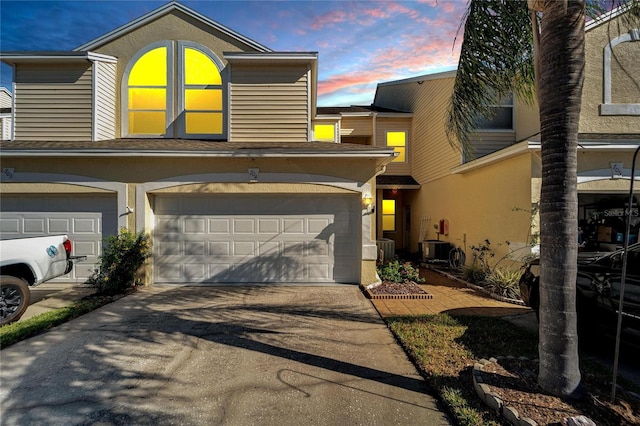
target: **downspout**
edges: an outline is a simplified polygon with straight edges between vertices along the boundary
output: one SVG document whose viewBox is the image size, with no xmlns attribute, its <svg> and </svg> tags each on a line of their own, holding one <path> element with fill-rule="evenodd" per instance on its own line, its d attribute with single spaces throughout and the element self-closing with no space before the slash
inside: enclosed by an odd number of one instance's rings
<svg viewBox="0 0 640 426">
<path fill-rule="evenodd" d="M 15 119 L 16 87 L 16 82 L 14 81 L 12 84 L 12 88 L 13 94 L 12 92 L 11 109 L 11 120 L 9 140 L 15 140 Z M 11 64 L 12 71 L 13 75 L 13 78 L 15 81 L 16 70 L 15 64 Z"/>
</svg>

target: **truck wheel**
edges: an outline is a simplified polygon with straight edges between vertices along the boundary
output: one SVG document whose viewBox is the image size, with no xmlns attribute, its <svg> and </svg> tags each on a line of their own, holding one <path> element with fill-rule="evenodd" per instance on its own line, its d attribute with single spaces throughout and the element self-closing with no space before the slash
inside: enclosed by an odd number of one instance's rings
<svg viewBox="0 0 640 426">
<path fill-rule="evenodd" d="M 0 278 L 0 325 L 4 325 L 18 320 L 23 314 L 29 305 L 30 299 L 30 291 L 26 282 L 22 279 L 13 276 L 3 275 Z"/>
</svg>

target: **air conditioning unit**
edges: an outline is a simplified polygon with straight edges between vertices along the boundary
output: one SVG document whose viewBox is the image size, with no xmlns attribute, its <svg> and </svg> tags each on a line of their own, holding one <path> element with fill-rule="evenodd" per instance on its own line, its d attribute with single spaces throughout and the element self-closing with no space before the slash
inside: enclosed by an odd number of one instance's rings
<svg viewBox="0 0 640 426">
<path fill-rule="evenodd" d="M 450 244 L 449 242 L 433 240 L 422 241 L 422 247 L 423 261 L 448 261 L 450 248 Z"/>
<path fill-rule="evenodd" d="M 382 251 L 382 258 L 378 260 L 390 260 L 394 259 L 395 255 L 395 241 L 391 239 L 383 238 L 379 240 L 376 240 L 376 244 L 379 258 Z"/>
</svg>

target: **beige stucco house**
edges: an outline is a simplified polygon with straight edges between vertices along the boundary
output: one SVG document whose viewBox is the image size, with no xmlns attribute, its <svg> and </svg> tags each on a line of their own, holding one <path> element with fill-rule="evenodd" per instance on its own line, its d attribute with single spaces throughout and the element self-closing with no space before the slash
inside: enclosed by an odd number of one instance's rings
<svg viewBox="0 0 640 426">
<path fill-rule="evenodd" d="M 375 178 L 394 157 L 394 148 L 337 140 L 335 120 L 316 117 L 317 56 L 315 52 L 276 52 L 174 1 L 69 52 L 2 52 L 0 59 L 14 68 L 13 139 L 0 145 L 2 166 L 0 226 L 3 238 L 58 233 L 70 234 L 75 254 L 89 257 L 62 280 L 84 281 L 95 266 L 103 238 L 123 228 L 151 233 L 153 254 L 148 281 L 155 283 L 370 283 L 376 280 L 375 216 L 371 205 L 375 189 Z"/>
<path fill-rule="evenodd" d="M 496 117 L 486 121 L 473 137 L 473 157 L 466 158 L 448 142 L 445 132 L 446 113 L 456 74 L 452 71 L 379 84 L 373 107 L 405 112 L 410 115 L 408 160 L 404 168 L 393 168 L 394 178 L 385 174 L 378 176 L 377 196 L 378 212 L 377 238 L 393 238 L 396 247 L 412 253 L 420 251 L 423 257 L 438 260 L 447 257 L 449 247 L 460 247 L 467 253 L 467 263 L 473 258 L 471 247 L 483 244 L 488 239 L 496 253 L 495 261 L 510 253 L 516 258 L 530 253 L 532 236 L 539 232 L 536 210 L 540 192 L 541 168 L 538 107 L 507 98 L 502 105 L 496 105 Z M 600 19 L 586 24 L 586 71 L 579 131 L 578 176 L 580 241 L 585 249 L 611 250 L 622 245 L 623 215 L 628 203 L 633 152 L 640 144 L 640 44 L 640 29 L 626 27 L 620 17 L 625 9 L 619 8 Z M 632 208 L 632 241 L 638 241 L 640 222 L 637 195 Z M 385 203 L 395 204 L 395 225 L 385 225 Z M 635 184 L 635 193 L 640 192 L 640 185 Z M 389 173 L 395 162 L 386 168 Z"/>
</svg>

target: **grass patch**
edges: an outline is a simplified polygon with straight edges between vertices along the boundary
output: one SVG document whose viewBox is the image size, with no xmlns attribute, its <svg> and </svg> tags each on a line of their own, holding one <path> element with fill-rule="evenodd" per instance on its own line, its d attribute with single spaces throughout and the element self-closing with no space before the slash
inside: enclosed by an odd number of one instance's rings
<svg viewBox="0 0 640 426">
<path fill-rule="evenodd" d="M 480 359 L 501 356 L 524 356 L 530 359 L 538 358 L 538 337 L 535 332 L 515 325 L 501 318 L 476 316 L 451 316 L 447 314 L 422 316 L 392 317 L 385 318 L 391 330 L 427 382 L 435 391 L 457 424 L 462 426 L 499 425 L 505 423 L 476 394 L 472 384 L 473 364 Z M 604 404 L 610 388 L 611 373 L 610 369 L 590 359 L 581 357 L 580 366 L 583 382 L 592 395 L 600 398 L 601 402 L 596 404 L 600 418 L 597 424 L 636 424 L 637 412 L 624 402 L 617 404 Z M 638 392 L 637 387 L 620 377 L 619 383 L 630 391 Z M 620 419 L 630 419 L 625 423 Z"/>
<path fill-rule="evenodd" d="M 398 317 L 386 318 L 390 328 L 419 369 L 427 381 L 438 394 L 459 425 L 497 425 L 502 424 L 499 418 L 482 403 L 476 395 L 472 385 L 472 369 L 474 362 L 479 359 L 503 355 L 525 356 L 537 359 L 537 336 L 533 332 L 516 326 L 500 318 L 475 316 L 463 316 L 455 317 L 445 314 L 424 316 Z"/>
<path fill-rule="evenodd" d="M 70 306 L 54 310 L 17 322 L 4 326 L 0 328 L 0 348 L 5 348 L 17 342 L 35 335 L 92 311 L 114 300 L 112 297 L 91 297 L 75 302 Z"/>
</svg>

